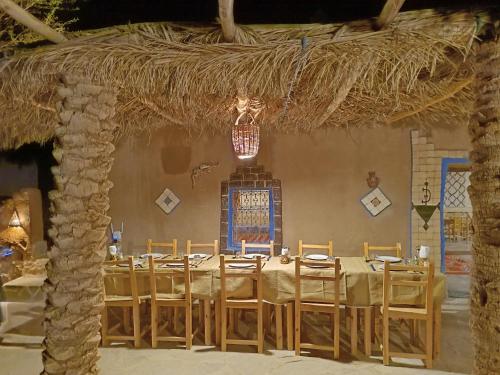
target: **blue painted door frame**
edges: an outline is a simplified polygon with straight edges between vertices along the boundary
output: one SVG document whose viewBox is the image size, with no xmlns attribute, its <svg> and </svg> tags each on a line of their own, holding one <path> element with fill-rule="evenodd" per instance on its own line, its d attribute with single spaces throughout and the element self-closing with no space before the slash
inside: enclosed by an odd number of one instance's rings
<svg viewBox="0 0 500 375">
<path fill-rule="evenodd" d="M 466 158 L 442 158 L 441 167 L 441 180 L 440 203 L 440 237 L 441 259 L 441 272 L 446 272 L 445 261 L 445 242 L 444 219 L 444 205 L 445 197 L 446 181 L 446 177 L 448 172 L 448 168 L 450 164 L 468 164 L 470 161 Z"/>
</svg>

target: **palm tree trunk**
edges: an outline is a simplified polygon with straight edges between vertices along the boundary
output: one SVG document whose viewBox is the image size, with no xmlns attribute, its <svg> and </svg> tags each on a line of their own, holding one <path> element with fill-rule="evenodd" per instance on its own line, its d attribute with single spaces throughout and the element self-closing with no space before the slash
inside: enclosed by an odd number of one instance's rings
<svg viewBox="0 0 500 375">
<path fill-rule="evenodd" d="M 52 169 L 57 189 L 50 192 L 52 228 L 48 231 L 54 243 L 49 252 L 50 261 L 47 267 L 48 278 L 44 287 L 47 293 L 47 305 L 45 311 L 45 334 L 43 358 L 44 370 L 42 374 L 97 374 L 98 347 L 100 340 L 100 316 L 103 305 L 102 263 L 106 254 L 106 230 L 110 220 L 106 213 L 109 207 L 108 191 L 113 185 L 107 178 L 113 162 L 111 155 L 114 149 L 112 144 L 114 124 L 111 120 L 116 102 L 116 93 L 99 86 L 90 85 L 75 77 L 65 77 L 58 91 L 61 100 L 57 105 L 59 121 L 56 127 L 57 137 L 53 154 L 59 165 Z"/>
<path fill-rule="evenodd" d="M 469 191 L 473 207 L 473 223 L 474 227 L 473 248 L 474 265 L 472 272 L 471 307 L 471 325 L 474 348 L 474 374 L 496 374 L 500 368 L 500 44 L 498 40 L 481 45 L 478 52 L 475 87 L 476 98 L 474 112 L 469 125 L 473 149 L 470 155 L 472 162 L 471 184 Z"/>
</svg>

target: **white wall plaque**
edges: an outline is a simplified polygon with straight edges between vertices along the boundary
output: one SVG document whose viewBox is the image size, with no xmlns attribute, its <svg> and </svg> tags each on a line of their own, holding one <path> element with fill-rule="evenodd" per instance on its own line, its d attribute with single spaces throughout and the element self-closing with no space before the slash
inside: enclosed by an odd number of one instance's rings
<svg viewBox="0 0 500 375">
<path fill-rule="evenodd" d="M 365 196 L 361 200 L 361 202 L 372 216 L 376 216 L 380 213 L 385 209 L 391 205 L 391 201 L 386 197 L 379 187 L 377 187 L 371 191 Z"/>
<path fill-rule="evenodd" d="M 180 202 L 180 200 L 170 189 L 166 188 L 162 194 L 157 198 L 155 202 L 166 214 L 170 214 Z"/>
</svg>

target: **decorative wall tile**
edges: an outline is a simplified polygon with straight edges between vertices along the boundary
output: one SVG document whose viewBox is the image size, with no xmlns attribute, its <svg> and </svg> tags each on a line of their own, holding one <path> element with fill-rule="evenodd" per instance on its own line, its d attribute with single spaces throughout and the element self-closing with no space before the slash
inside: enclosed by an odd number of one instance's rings
<svg viewBox="0 0 500 375">
<path fill-rule="evenodd" d="M 170 189 L 166 188 L 162 194 L 157 198 L 155 202 L 166 214 L 170 214 L 180 202 L 180 200 Z"/>
<path fill-rule="evenodd" d="M 371 191 L 364 197 L 361 200 L 361 202 L 372 216 L 376 216 L 382 212 L 385 209 L 391 205 L 391 201 L 387 198 L 380 188 L 377 187 Z"/>
</svg>

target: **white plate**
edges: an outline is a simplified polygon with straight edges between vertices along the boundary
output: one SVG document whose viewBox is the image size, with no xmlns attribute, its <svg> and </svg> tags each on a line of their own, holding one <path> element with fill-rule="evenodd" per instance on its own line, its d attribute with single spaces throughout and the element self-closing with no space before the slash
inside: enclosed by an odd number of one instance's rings
<svg viewBox="0 0 500 375">
<path fill-rule="evenodd" d="M 191 254 L 187 257 L 191 260 L 194 259 L 203 259 L 207 257 L 209 255 L 201 253 L 197 253 L 195 254 Z"/>
<path fill-rule="evenodd" d="M 243 258 L 248 259 L 254 259 L 258 257 L 264 258 L 268 256 L 264 254 L 252 253 L 254 254 L 247 254 L 243 255 Z"/>
<path fill-rule="evenodd" d="M 153 257 L 153 259 L 160 259 L 166 255 L 164 254 L 160 253 L 156 253 L 146 254 L 148 253 L 140 255 L 141 260 L 142 259 L 147 259 L 149 255 Z"/>
<path fill-rule="evenodd" d="M 402 259 L 398 257 L 390 256 L 376 256 L 376 258 L 375 259 L 379 261 L 388 261 L 391 263 L 396 263 L 401 262 Z"/>
<path fill-rule="evenodd" d="M 255 264 L 247 263 L 234 263 L 227 266 L 230 268 L 242 268 L 246 269 L 250 268 L 254 268 L 256 267 Z"/>
<path fill-rule="evenodd" d="M 328 268 L 328 266 L 326 265 L 306 265 L 306 267 L 311 268 Z"/>
<path fill-rule="evenodd" d="M 305 258 L 309 260 L 322 261 L 327 260 L 328 258 L 328 256 L 323 254 L 310 254 L 305 256 Z"/>
<path fill-rule="evenodd" d="M 384 271 L 385 267 L 384 268 L 384 264 L 380 264 L 377 266 L 375 266 L 376 269 L 380 271 Z M 405 271 L 407 270 L 391 270 L 391 272 L 396 272 Z"/>
<path fill-rule="evenodd" d="M 182 263 L 166 263 L 160 266 L 162 268 L 184 268 L 184 264 Z"/>
<path fill-rule="evenodd" d="M 117 265 L 120 267 L 128 268 L 129 267 L 128 263 L 121 263 Z M 133 263 L 135 267 L 142 265 L 140 264 L 142 263 L 138 260 L 134 260 Z"/>
</svg>

